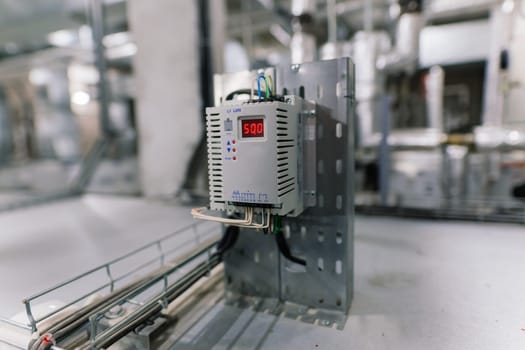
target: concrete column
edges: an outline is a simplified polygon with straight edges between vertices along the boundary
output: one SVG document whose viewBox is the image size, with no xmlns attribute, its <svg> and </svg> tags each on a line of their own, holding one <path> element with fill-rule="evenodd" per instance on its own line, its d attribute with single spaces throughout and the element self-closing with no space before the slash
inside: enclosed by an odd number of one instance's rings
<svg viewBox="0 0 525 350">
<path fill-rule="evenodd" d="M 137 121 L 139 137 L 139 160 L 143 194 L 149 197 L 169 197 L 176 193 L 182 185 L 189 160 L 197 146 L 202 129 L 201 116 L 201 99 L 199 89 L 199 58 L 198 54 L 199 36 L 196 1 L 154 0 L 156 1 L 130 0 L 128 4 L 128 14 L 131 31 L 138 48 L 134 61 L 134 70 L 136 79 L 137 113 Z"/>
</svg>

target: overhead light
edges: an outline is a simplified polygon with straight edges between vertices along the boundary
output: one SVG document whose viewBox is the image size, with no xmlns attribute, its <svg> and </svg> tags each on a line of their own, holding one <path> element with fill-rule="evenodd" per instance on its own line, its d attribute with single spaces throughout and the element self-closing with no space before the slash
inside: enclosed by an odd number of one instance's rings
<svg viewBox="0 0 525 350">
<path fill-rule="evenodd" d="M 47 39 L 50 44 L 54 46 L 61 47 L 65 47 L 70 46 L 76 42 L 77 37 L 76 33 L 72 30 L 58 30 L 60 31 L 53 32 L 47 35 Z"/>
<path fill-rule="evenodd" d="M 80 90 L 81 91 L 77 91 L 72 94 L 71 101 L 72 103 L 80 106 L 84 106 L 88 104 L 91 100 L 90 96 L 87 92 Z"/>
</svg>

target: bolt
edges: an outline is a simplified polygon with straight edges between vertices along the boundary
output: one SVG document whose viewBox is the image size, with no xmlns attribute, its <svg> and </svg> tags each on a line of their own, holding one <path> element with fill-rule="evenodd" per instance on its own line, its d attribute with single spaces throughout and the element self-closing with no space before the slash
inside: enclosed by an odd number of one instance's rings
<svg viewBox="0 0 525 350">
<path fill-rule="evenodd" d="M 116 306 L 115 306 L 109 310 L 108 311 L 105 315 L 106 318 L 109 319 L 113 319 L 117 318 L 121 316 L 125 313 L 125 309 L 122 306 L 118 305 Z"/>
<path fill-rule="evenodd" d="M 299 71 L 300 67 L 300 65 L 298 64 L 293 64 L 291 67 L 291 69 L 292 71 L 297 73 Z"/>
<path fill-rule="evenodd" d="M 321 322 L 323 326 L 330 326 L 331 324 L 332 323 L 328 320 L 324 320 Z"/>
</svg>

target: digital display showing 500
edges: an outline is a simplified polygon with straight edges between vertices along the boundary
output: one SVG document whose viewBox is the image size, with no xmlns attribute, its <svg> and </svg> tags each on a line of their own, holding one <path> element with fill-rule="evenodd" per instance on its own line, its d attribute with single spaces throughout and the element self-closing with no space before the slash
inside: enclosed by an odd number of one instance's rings
<svg viewBox="0 0 525 350">
<path fill-rule="evenodd" d="M 245 138 L 249 138 L 264 137 L 264 119 L 246 119 L 241 121 L 242 133 L 242 137 Z"/>
</svg>

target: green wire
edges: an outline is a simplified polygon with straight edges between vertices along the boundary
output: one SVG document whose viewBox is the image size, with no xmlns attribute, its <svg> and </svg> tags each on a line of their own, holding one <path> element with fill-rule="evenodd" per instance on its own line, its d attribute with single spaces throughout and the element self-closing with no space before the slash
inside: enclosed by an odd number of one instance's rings
<svg viewBox="0 0 525 350">
<path fill-rule="evenodd" d="M 266 76 L 263 76 L 263 78 L 265 82 L 265 90 L 266 98 L 269 99 L 270 97 L 270 93 L 268 80 L 267 80 Z"/>
<path fill-rule="evenodd" d="M 274 219 L 274 234 L 278 234 L 280 231 L 281 218 L 279 216 L 275 216 Z"/>
</svg>

